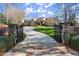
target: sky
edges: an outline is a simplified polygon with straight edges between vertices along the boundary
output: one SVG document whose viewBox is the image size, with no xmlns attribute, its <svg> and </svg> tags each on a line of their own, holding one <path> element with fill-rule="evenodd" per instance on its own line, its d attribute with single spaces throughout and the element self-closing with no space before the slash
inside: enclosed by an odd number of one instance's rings
<svg viewBox="0 0 79 59">
<path fill-rule="evenodd" d="M 12 6 L 17 8 L 22 9 L 26 12 L 26 18 L 30 19 L 33 18 L 45 17 L 46 18 L 51 17 L 55 17 L 53 16 L 58 15 L 58 11 L 59 12 L 57 8 L 62 4 L 58 5 L 60 4 L 50 3 L 14 3 L 10 5 L 12 5 Z M 7 6 L 7 4 L 0 4 L 0 12 L 4 12 L 6 10 Z"/>
<path fill-rule="evenodd" d="M 30 4 L 26 4 L 27 6 L 26 10 L 26 14 L 28 14 L 28 16 L 33 17 L 39 18 L 40 17 L 52 17 L 56 15 L 56 13 L 58 13 L 57 7 L 59 6 L 53 6 L 56 4 L 43 3 L 38 3 L 32 4 L 34 3 Z"/>
<path fill-rule="evenodd" d="M 61 11 L 63 10 L 61 10 L 63 6 L 64 3 L 14 3 L 10 5 L 12 5 L 12 6 L 17 8 L 22 9 L 24 10 L 26 14 L 25 14 L 27 19 L 37 18 L 42 17 L 48 18 L 51 17 L 57 16 L 63 13 Z M 7 8 L 7 4 L 6 3 L 2 3 L 2 5 L 0 2 L 0 12 L 5 12 L 5 11 Z M 72 5 L 74 4 L 70 4 L 68 5 Z"/>
</svg>

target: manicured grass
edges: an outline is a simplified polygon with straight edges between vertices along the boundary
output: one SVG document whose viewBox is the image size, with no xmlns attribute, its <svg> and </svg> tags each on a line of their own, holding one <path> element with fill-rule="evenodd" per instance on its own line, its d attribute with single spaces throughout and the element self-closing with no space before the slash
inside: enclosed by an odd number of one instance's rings
<svg viewBox="0 0 79 59">
<path fill-rule="evenodd" d="M 53 38 L 54 38 L 55 32 L 54 27 L 42 26 L 36 26 L 35 30 L 39 32 L 45 33 L 46 34 Z"/>
<path fill-rule="evenodd" d="M 42 33 L 46 34 L 57 41 L 57 42 L 62 43 L 61 37 L 59 32 L 58 32 L 56 28 L 47 26 L 36 26 L 35 30 Z"/>
</svg>

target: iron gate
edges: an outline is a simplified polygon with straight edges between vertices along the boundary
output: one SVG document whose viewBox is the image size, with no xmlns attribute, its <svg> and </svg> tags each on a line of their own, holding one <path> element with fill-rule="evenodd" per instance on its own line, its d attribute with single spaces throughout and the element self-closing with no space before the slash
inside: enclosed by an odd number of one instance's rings
<svg viewBox="0 0 79 59">
<path fill-rule="evenodd" d="M 54 38 L 57 42 L 62 43 L 62 39 L 61 35 L 62 31 L 62 26 L 60 25 L 54 25 Z"/>
</svg>

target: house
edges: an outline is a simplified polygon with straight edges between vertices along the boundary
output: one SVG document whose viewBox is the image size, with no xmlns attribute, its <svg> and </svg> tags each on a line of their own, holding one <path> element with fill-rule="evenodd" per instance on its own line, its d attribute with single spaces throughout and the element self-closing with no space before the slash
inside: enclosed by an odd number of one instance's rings
<svg viewBox="0 0 79 59">
<path fill-rule="evenodd" d="M 49 26 L 58 25 L 61 21 L 59 19 L 53 18 L 46 18 L 46 25 Z"/>
<path fill-rule="evenodd" d="M 36 20 L 31 23 L 35 22 L 33 23 L 35 24 L 40 25 L 44 25 L 47 26 L 45 25 L 50 26 L 57 25 L 62 22 L 57 18 L 55 18 L 57 17 L 53 18 L 52 17 L 48 18 L 41 17 Z"/>
<path fill-rule="evenodd" d="M 50 26 L 57 25 L 62 22 L 57 18 L 50 18 L 52 17 L 48 18 L 41 17 L 36 19 L 35 18 L 31 18 L 33 19 L 29 21 L 27 20 L 25 20 L 25 24 L 28 25 L 28 24 L 32 26 L 40 25 L 47 26 L 45 25 Z"/>
<path fill-rule="evenodd" d="M 36 22 L 37 25 L 46 25 L 46 19 L 43 17 L 41 17 L 37 19 Z"/>
</svg>

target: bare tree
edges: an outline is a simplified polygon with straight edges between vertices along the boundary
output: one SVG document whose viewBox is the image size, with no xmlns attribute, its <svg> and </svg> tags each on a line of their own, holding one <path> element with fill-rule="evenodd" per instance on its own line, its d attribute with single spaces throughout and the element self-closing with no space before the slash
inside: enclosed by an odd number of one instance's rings
<svg viewBox="0 0 79 59">
<path fill-rule="evenodd" d="M 12 7 L 14 6 L 9 5 L 6 11 L 6 16 L 8 20 L 9 23 L 14 24 L 21 25 L 24 18 L 25 18 L 25 14 L 24 10 L 19 9 Z"/>
</svg>

